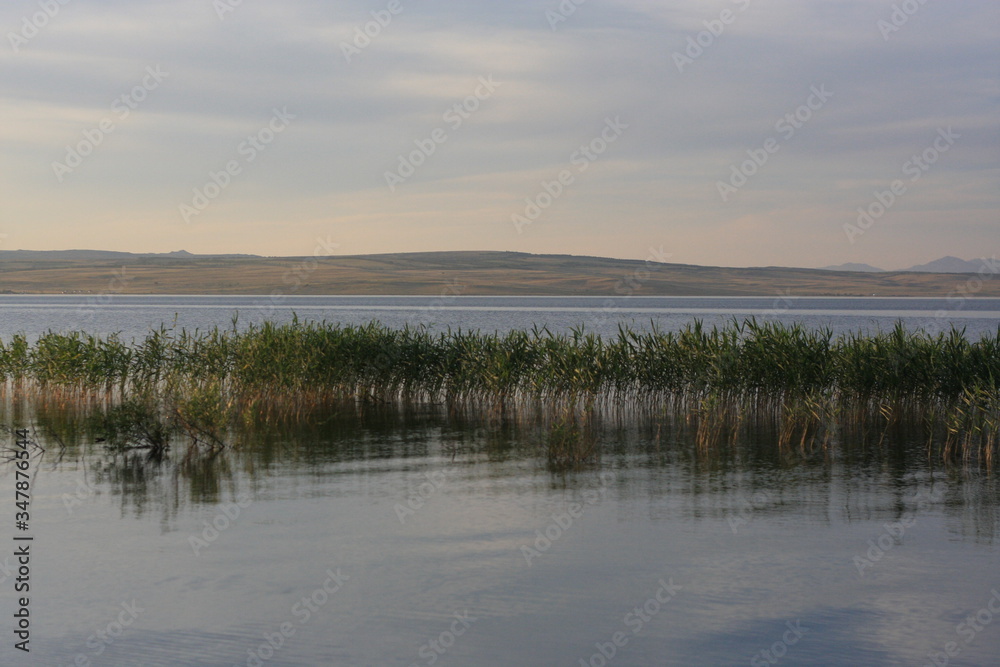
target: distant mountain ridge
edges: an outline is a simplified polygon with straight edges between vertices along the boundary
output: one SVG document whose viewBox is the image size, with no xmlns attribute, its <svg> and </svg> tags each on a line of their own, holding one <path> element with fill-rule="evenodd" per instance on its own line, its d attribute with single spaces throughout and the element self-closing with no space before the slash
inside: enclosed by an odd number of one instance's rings
<svg viewBox="0 0 1000 667">
<path fill-rule="evenodd" d="M 885 272 L 885 270 L 868 264 L 860 263 L 847 263 L 839 265 L 820 267 L 823 270 L 836 271 L 859 272 L 876 273 Z"/>
<path fill-rule="evenodd" d="M 906 271 L 917 272 L 942 273 L 975 273 L 981 270 L 987 263 L 987 259 L 965 260 L 952 256 L 946 256 L 928 263 L 911 267 Z"/>
<path fill-rule="evenodd" d="M 908 268 L 898 270 L 898 272 L 947 273 L 977 273 L 985 266 L 991 266 L 992 262 L 984 258 L 972 260 L 965 260 L 952 256 L 946 256 L 928 263 L 912 266 Z M 882 273 L 886 270 L 868 264 L 858 263 L 847 263 L 838 265 L 821 267 L 822 270 L 855 272 Z"/>
<path fill-rule="evenodd" d="M 126 262 L 141 259 L 167 260 L 226 259 L 284 259 L 281 257 L 269 257 L 251 254 L 195 254 L 182 249 L 164 253 L 138 253 L 85 249 L 69 249 L 65 250 L 0 250 L 0 261 L 67 261 Z M 946 256 L 930 262 L 894 271 L 863 263 L 848 263 L 821 267 L 817 270 L 862 273 L 888 273 L 909 272 L 932 273 L 977 273 L 985 266 L 992 266 L 996 261 L 987 259 L 965 260 L 952 256 Z M 437 257 L 451 264 L 469 253 L 462 251 L 439 251 L 415 253 L 386 253 L 351 256 L 355 257 L 382 258 L 415 256 L 419 255 L 428 258 Z M 631 261 L 602 257 L 587 257 L 590 261 L 603 262 Z M 585 259 L 582 256 L 542 254 L 538 257 Z M 772 266 L 755 268 L 794 269 L 803 267 Z M 518 253 L 506 252 L 508 256 L 531 256 L 531 253 Z M 686 265 L 695 269 L 697 265 Z M 704 268 L 723 268 L 719 267 L 699 267 Z"/>
</svg>

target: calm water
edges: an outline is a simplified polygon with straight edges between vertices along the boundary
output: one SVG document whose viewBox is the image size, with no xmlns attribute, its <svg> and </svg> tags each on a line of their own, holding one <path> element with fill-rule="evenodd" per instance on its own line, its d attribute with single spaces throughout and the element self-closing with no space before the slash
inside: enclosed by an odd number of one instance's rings
<svg viewBox="0 0 1000 667">
<path fill-rule="evenodd" d="M 0 408 L 0 425 L 33 426 L 47 451 L 32 462 L 31 654 L 14 650 L 14 470 L 7 464 L 0 473 L 3 514 L 0 611 L 8 620 L 0 648 L 2 665 L 568 665 L 923 665 L 951 650 L 950 665 L 996 665 L 1000 639 L 1000 483 L 984 471 L 929 460 L 919 435 L 894 431 L 883 441 L 837 440 L 828 448 L 779 452 L 766 434 L 723 451 L 698 450 L 680 424 L 659 416 L 601 422 L 588 431 L 604 452 L 598 463 L 570 472 L 551 472 L 538 452 L 546 433 L 537 427 L 450 418 L 427 408 L 408 411 L 332 409 L 290 427 L 238 438 L 239 449 L 214 456 L 189 456 L 179 440 L 165 461 L 109 453 L 74 411 L 60 405 Z M 536 323 L 611 331 L 615 325 L 586 319 L 597 299 L 464 299 L 436 305 L 429 300 L 337 298 L 295 301 L 298 316 L 343 321 L 419 322 L 493 330 Z M 140 335 L 177 311 L 179 326 L 226 326 L 235 306 L 245 314 L 252 299 L 141 298 L 95 308 L 87 329 Z M 768 315 L 845 329 L 936 321 L 934 301 L 809 299 Z M 627 299 L 613 316 L 670 326 L 695 314 L 710 321 L 773 309 L 771 299 Z M 76 328 L 77 306 L 71 298 L 2 297 L 3 334 Z M 972 332 L 995 330 L 1000 300 L 970 302 L 951 315 Z M 291 318 L 291 305 L 274 313 Z"/>
<path fill-rule="evenodd" d="M 892 448 L 841 443 L 832 449 L 778 454 L 770 442 L 748 443 L 739 456 L 700 451 L 657 420 L 603 425 L 597 434 L 605 450 L 599 464 L 576 472 L 552 473 L 533 453 L 541 435 L 529 427 L 494 429 L 421 413 L 351 415 L 344 413 L 299 430 L 244 442 L 240 452 L 185 460 L 179 443 L 171 459 L 157 463 L 108 453 L 51 416 L 41 421 L 47 431 L 62 432 L 65 449 L 51 448 L 37 463 L 32 524 L 32 652 L 29 661 L 14 651 L 8 634 L 0 648 L 1 664 L 186 665 L 247 665 L 250 652 L 269 656 L 268 665 L 558 665 L 603 664 L 599 650 L 614 651 L 613 665 L 710 665 L 765 664 L 761 651 L 781 652 L 783 665 L 918 665 L 953 641 L 962 650 L 954 664 L 993 665 L 1000 650 L 1000 601 L 990 603 L 993 589 L 1000 590 L 999 489 L 996 479 L 973 470 L 938 468 L 922 454 L 921 443 L 901 440 Z M 0 494 L 12 498 L 13 476 L 7 473 Z M 11 596 L 5 592 L 3 613 L 12 614 Z M 264 636 L 281 646 L 272 655 Z"/>
<path fill-rule="evenodd" d="M 1000 321 L 1000 299 L 818 298 L 626 297 L 610 298 L 580 297 L 467 297 L 447 295 L 436 297 L 322 297 L 300 296 L 257 297 L 223 296 L 22 296 L 0 295 L 0 338 L 6 339 L 18 332 L 34 337 L 50 329 L 55 331 L 84 330 L 100 334 L 122 332 L 126 338 L 140 337 L 162 324 L 192 329 L 230 328 L 235 315 L 239 326 L 270 320 L 289 321 L 296 315 L 301 319 L 360 324 L 376 319 L 391 327 L 421 324 L 438 329 L 457 328 L 489 331 L 546 326 L 557 332 L 580 326 L 602 335 L 616 335 L 619 322 L 642 330 L 654 325 L 663 330 L 676 330 L 697 317 L 710 326 L 748 317 L 800 323 L 812 328 L 829 327 L 836 333 L 889 329 L 899 320 L 912 329 L 922 329 L 935 333 L 953 326 L 966 329 L 970 338 L 996 332 Z"/>
</svg>

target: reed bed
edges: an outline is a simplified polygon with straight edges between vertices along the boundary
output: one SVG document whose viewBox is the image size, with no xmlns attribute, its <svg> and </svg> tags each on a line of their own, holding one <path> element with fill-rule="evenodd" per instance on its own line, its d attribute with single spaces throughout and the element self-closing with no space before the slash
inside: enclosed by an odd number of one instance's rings
<svg viewBox="0 0 1000 667">
<path fill-rule="evenodd" d="M 890 331 L 834 337 L 831 332 L 750 319 L 708 329 L 696 320 L 679 332 L 636 331 L 621 327 L 616 337 L 602 338 L 581 329 L 558 335 L 544 329 L 491 333 L 458 330 L 435 333 L 423 327 L 392 329 L 375 322 L 358 326 L 317 322 L 265 323 L 240 330 L 178 331 L 162 328 L 137 341 L 126 342 L 114 335 L 103 338 L 79 332 L 47 333 L 31 343 L 22 335 L 0 343 L 0 382 L 17 391 L 64 389 L 95 392 L 159 407 L 191 433 L 221 443 L 227 422 L 237 415 L 280 409 L 292 411 L 327 401 L 442 404 L 452 411 L 475 410 L 503 414 L 530 406 L 562 413 L 578 409 L 667 411 L 699 424 L 699 443 L 707 446 L 755 424 L 781 423 L 781 445 L 827 438 L 843 426 L 882 428 L 902 419 L 926 421 L 930 438 L 939 438 L 948 456 L 981 455 L 992 461 L 1000 430 L 1000 332 L 972 342 L 958 329 L 934 336 L 897 326 Z M 563 432 L 555 440 L 565 450 L 567 439 Z"/>
</svg>

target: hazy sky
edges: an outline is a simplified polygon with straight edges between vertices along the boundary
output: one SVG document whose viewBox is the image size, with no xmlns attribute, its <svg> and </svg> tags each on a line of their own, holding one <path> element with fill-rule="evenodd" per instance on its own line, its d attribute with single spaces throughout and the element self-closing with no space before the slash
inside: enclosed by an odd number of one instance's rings
<svg viewBox="0 0 1000 667">
<path fill-rule="evenodd" d="M 968 258 L 1000 253 L 1000 3 L 995 0 L 544 0 L 375 0 L 369 1 L 185 0 L 146 2 L 107 0 L 8 0 L 1 4 L 0 119 L 0 248 L 218 252 L 293 255 L 480 249 L 647 258 L 651 249 L 675 262 L 735 266 L 817 266 L 852 261 L 896 269 L 950 254 Z M 859 206 L 873 215 L 859 220 Z"/>
</svg>

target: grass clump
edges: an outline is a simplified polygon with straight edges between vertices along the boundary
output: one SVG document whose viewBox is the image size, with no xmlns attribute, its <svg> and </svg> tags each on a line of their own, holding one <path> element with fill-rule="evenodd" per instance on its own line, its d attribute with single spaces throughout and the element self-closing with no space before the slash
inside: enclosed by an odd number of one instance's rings
<svg viewBox="0 0 1000 667">
<path fill-rule="evenodd" d="M 158 330 L 128 345 L 115 336 L 101 338 L 80 333 L 47 333 L 30 345 L 22 335 L 0 343 L 0 379 L 13 386 L 56 387 L 104 391 L 124 399 L 137 395 L 157 397 L 175 421 L 194 438 L 219 445 L 241 411 L 302 406 L 334 400 L 409 404 L 434 402 L 457 410 L 483 407 L 503 413 L 529 405 L 545 405 L 557 415 L 568 409 L 667 409 L 700 424 L 699 443 L 709 445 L 765 422 L 780 424 L 779 444 L 830 439 L 841 428 L 922 416 L 952 451 L 995 451 L 1000 400 L 1000 332 L 972 342 L 956 329 L 936 336 L 907 330 L 900 324 L 890 331 L 834 337 L 830 330 L 747 320 L 709 329 L 696 320 L 678 332 L 635 331 L 622 327 L 616 336 L 605 339 L 579 329 L 556 335 L 544 329 L 498 333 L 459 330 L 434 333 L 423 327 L 388 328 L 380 324 L 350 325 L 298 321 L 201 332 Z M 551 448 L 560 460 L 588 455 L 570 450 L 557 428 Z"/>
<path fill-rule="evenodd" d="M 156 406 L 137 398 L 131 398 L 111 407 L 107 412 L 99 413 L 94 428 L 104 434 L 104 439 L 109 447 L 122 450 L 133 449 L 148 449 L 156 451 L 165 451 L 169 446 L 171 428 L 159 413 Z"/>
</svg>

